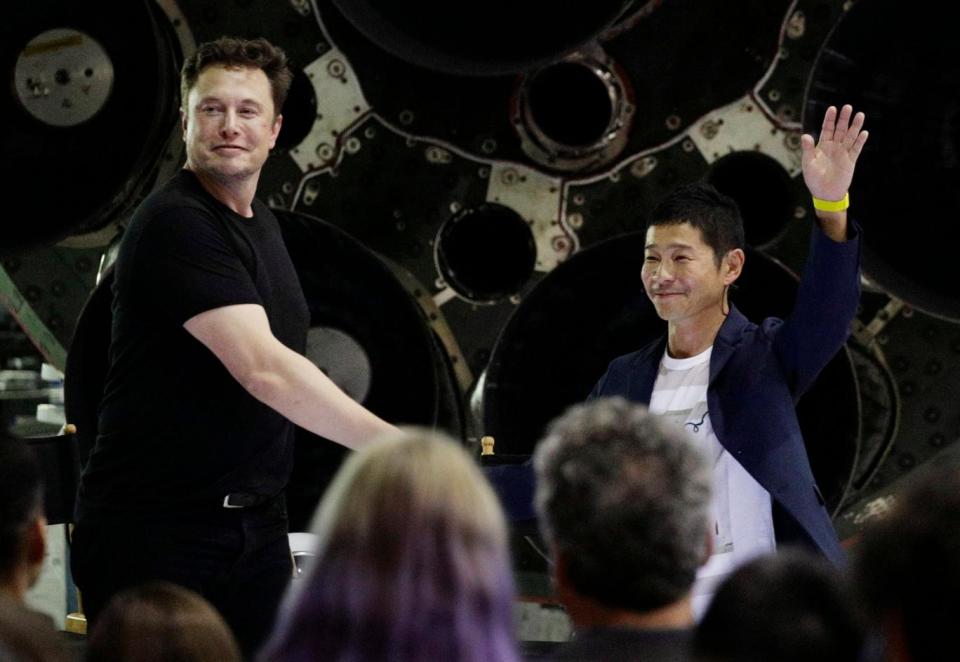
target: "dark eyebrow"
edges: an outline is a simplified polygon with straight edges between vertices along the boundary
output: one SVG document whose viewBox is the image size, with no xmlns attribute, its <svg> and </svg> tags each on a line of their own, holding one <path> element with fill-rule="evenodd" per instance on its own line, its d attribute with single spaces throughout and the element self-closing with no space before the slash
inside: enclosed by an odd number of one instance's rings
<svg viewBox="0 0 960 662">
<path fill-rule="evenodd" d="M 664 247 L 664 249 L 693 249 L 693 246 L 688 244 L 678 242 L 674 242 Z M 645 250 L 653 248 L 658 248 L 657 244 L 652 243 L 645 246 Z"/>
<path fill-rule="evenodd" d="M 224 103 L 221 98 L 214 96 L 208 96 L 198 100 L 198 105 L 202 105 L 206 103 Z M 263 109 L 263 105 L 258 102 L 254 99 L 242 99 L 238 105 L 251 105 L 261 110 Z"/>
</svg>

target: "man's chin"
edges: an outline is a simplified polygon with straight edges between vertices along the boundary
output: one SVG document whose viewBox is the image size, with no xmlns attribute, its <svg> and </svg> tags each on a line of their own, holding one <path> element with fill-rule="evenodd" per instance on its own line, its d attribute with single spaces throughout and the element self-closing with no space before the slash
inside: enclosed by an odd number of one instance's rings
<svg viewBox="0 0 960 662">
<path fill-rule="evenodd" d="M 658 316 L 662 319 L 667 320 L 670 316 L 673 308 L 668 305 L 664 305 L 661 303 L 653 302 L 653 307 Z"/>
<path fill-rule="evenodd" d="M 232 167 L 228 165 L 206 163 L 195 167 L 194 170 L 198 171 L 214 180 L 224 183 L 234 183 L 244 181 L 257 174 L 258 170 L 238 165 Z"/>
</svg>

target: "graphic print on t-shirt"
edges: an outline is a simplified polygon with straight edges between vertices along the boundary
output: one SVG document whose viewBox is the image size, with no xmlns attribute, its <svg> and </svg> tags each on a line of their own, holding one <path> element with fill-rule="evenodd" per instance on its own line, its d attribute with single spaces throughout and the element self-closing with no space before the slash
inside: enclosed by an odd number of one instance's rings
<svg viewBox="0 0 960 662">
<path fill-rule="evenodd" d="M 705 398 L 706 392 L 706 383 L 699 387 L 688 383 L 681 383 L 687 378 L 698 379 L 696 366 L 689 371 L 666 370 L 662 365 L 656 388 L 660 387 L 661 377 L 664 384 L 664 395 L 671 393 L 669 408 L 660 414 L 677 428 L 684 429 L 686 433 L 697 441 L 699 446 L 707 453 L 713 467 L 714 493 L 711 503 L 711 510 L 714 538 L 714 555 L 733 552 L 734 547 L 730 515 L 730 502 L 728 486 L 727 465 L 722 460 L 726 451 L 715 437 L 710 421 L 707 402 L 703 400 L 696 402 L 690 407 L 683 407 L 681 401 L 701 389 Z M 676 376 L 683 378 L 674 389 L 667 385 L 676 381 Z"/>
<path fill-rule="evenodd" d="M 698 571 L 694 591 L 694 611 L 698 618 L 703 613 L 719 583 L 739 565 L 759 555 L 775 551 L 775 538 L 772 519 L 770 495 L 720 442 L 712 425 L 708 404 L 709 370 L 712 347 L 695 356 L 681 359 L 671 357 L 664 352 L 649 404 L 650 411 L 666 418 L 696 441 L 709 457 L 713 467 L 713 497 L 711 501 L 711 512 L 714 536 L 712 557 Z"/>
</svg>

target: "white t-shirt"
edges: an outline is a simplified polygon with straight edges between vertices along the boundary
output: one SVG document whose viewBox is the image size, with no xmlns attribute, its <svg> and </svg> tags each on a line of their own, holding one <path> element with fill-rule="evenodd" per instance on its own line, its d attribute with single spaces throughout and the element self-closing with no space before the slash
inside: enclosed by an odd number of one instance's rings
<svg viewBox="0 0 960 662">
<path fill-rule="evenodd" d="M 665 351 L 654 385 L 649 409 L 687 432 L 707 453 L 713 464 L 713 496 L 711 505 L 714 537 L 713 555 L 698 573 L 693 594 L 694 610 L 698 618 L 702 615 L 718 585 L 736 567 L 757 556 L 775 551 L 775 537 L 772 519 L 770 495 L 719 442 L 711 425 L 707 401 L 711 347 L 698 355 L 682 359 L 672 358 Z"/>
</svg>

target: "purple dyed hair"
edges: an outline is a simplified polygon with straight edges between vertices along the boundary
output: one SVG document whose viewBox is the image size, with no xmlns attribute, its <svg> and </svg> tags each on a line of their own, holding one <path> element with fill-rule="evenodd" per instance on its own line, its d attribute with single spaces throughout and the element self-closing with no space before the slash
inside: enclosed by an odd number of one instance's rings
<svg viewBox="0 0 960 662">
<path fill-rule="evenodd" d="M 309 662 L 317 659 L 357 662 L 377 660 L 491 662 L 519 661 L 513 634 L 513 583 L 506 541 L 506 526 L 498 501 L 476 465 L 454 441 L 416 429 L 352 456 L 341 470 L 318 509 L 313 528 L 320 538 L 319 553 L 307 575 L 288 595 L 272 637 L 258 659 Z"/>
</svg>

